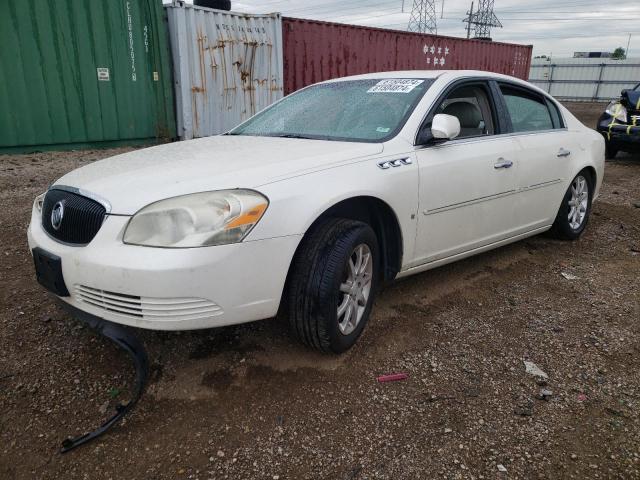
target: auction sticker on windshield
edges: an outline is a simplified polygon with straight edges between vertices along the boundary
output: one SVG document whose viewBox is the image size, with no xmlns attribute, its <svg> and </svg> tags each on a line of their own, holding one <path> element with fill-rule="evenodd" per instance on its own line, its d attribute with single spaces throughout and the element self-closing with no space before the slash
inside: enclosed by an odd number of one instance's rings
<svg viewBox="0 0 640 480">
<path fill-rule="evenodd" d="M 408 79 L 385 79 L 387 80 L 382 80 L 368 90 L 367 93 L 409 93 L 416 87 L 424 82 L 424 80 Z"/>
</svg>

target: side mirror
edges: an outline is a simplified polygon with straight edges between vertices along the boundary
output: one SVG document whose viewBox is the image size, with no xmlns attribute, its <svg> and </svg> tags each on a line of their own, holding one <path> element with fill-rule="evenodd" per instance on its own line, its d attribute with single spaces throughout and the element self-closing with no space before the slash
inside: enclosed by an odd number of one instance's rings
<svg viewBox="0 0 640 480">
<path fill-rule="evenodd" d="M 438 114 L 434 116 L 432 123 L 431 130 L 433 138 L 437 140 L 452 140 L 460 134 L 461 126 L 458 118 L 454 116 L 445 114 Z"/>
</svg>

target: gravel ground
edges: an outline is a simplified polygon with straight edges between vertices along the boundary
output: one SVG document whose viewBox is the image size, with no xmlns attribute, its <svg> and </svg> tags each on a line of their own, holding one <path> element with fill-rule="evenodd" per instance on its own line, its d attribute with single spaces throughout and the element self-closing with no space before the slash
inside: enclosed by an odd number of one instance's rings
<svg viewBox="0 0 640 480">
<path fill-rule="evenodd" d="M 58 454 L 60 440 L 98 425 L 115 404 L 129 397 L 133 372 L 126 356 L 64 313 L 35 282 L 25 236 L 32 201 L 54 178 L 79 165 L 123 150 L 0 156 L 1 289 L 0 294 L 0 478 L 272 479 L 561 478 L 640 478 L 640 207 L 640 160 L 639 156 L 623 156 L 607 164 L 605 183 L 584 237 L 572 244 L 540 236 L 395 283 L 380 294 L 368 327 L 357 346 L 343 356 L 322 356 L 298 346 L 276 320 L 207 331 L 181 333 L 141 332 L 152 362 L 152 379 L 147 392 L 132 415 L 103 438 L 67 454 Z M 375 381 L 378 374 L 408 372 L 408 380 L 381 384 Z M 546 381 L 525 372 L 525 361 L 532 362 L 549 375 Z"/>
</svg>

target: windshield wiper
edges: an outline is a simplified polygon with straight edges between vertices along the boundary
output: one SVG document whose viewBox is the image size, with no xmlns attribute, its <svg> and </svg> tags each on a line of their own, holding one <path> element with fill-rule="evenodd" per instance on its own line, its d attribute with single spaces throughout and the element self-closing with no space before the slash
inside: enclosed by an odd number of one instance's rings
<svg viewBox="0 0 640 480">
<path fill-rule="evenodd" d="M 306 139 L 315 139 L 311 137 L 298 134 L 278 134 L 276 135 L 268 135 L 268 136 L 280 138 L 287 138 Z"/>
</svg>

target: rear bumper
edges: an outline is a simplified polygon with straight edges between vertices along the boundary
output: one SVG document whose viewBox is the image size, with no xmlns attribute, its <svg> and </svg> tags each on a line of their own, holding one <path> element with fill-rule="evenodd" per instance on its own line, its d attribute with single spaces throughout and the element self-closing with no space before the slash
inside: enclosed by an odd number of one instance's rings
<svg viewBox="0 0 640 480">
<path fill-rule="evenodd" d="M 64 245 L 51 238 L 41 227 L 40 214 L 34 209 L 28 235 L 30 249 L 38 247 L 60 257 L 64 281 L 71 296 L 58 298 L 75 308 L 108 321 L 135 327 L 158 330 L 186 330 L 208 328 L 240 323 L 272 317 L 277 313 L 289 266 L 301 236 L 291 236 L 220 246 L 184 249 L 149 248 L 124 244 L 121 238 L 129 217 L 119 216 L 108 216 L 97 235 L 88 246 L 81 247 Z"/>
</svg>

